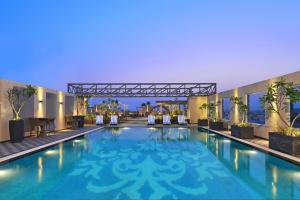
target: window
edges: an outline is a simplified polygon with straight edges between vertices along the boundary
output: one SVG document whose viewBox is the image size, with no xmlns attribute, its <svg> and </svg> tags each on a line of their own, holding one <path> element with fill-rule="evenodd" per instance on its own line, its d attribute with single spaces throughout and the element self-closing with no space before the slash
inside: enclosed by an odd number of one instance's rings
<svg viewBox="0 0 300 200">
<path fill-rule="evenodd" d="M 291 103 L 290 111 L 290 115 L 291 121 L 295 118 L 296 115 L 300 113 L 300 102 L 295 102 L 297 103 Z M 299 128 L 300 128 L 300 119 L 298 118 L 294 124 L 294 127 Z"/>
<path fill-rule="evenodd" d="M 255 93 L 248 95 L 248 122 L 250 123 L 265 124 L 265 108 L 261 105 L 260 98 L 265 94 L 261 92 L 257 93 Z"/>
<path fill-rule="evenodd" d="M 230 98 L 224 98 L 222 101 L 222 116 L 224 120 L 230 120 Z"/>
</svg>

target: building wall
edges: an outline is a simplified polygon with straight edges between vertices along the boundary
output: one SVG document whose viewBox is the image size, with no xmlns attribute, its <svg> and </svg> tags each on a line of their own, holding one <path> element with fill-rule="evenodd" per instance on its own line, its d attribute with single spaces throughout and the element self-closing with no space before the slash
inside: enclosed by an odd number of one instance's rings
<svg viewBox="0 0 300 200">
<path fill-rule="evenodd" d="M 51 112 L 50 116 L 55 116 L 56 129 L 60 130 L 65 128 L 65 96 L 74 96 L 71 94 L 66 94 L 63 92 L 49 89 L 44 87 L 36 86 L 37 90 L 37 94 L 33 96 L 33 100 L 32 100 L 27 103 L 24 115 L 27 117 L 43 118 L 44 117 L 49 116 L 49 112 L 47 116 L 46 111 Z M 25 84 L 7 80 L 0 80 L 0 141 L 5 141 L 9 140 L 9 120 L 13 118 L 13 114 L 11 108 L 7 99 L 7 90 L 14 87 L 24 87 L 27 85 Z M 46 93 L 50 93 L 55 95 L 56 99 L 51 99 L 52 103 L 50 105 L 48 101 L 48 109 L 47 106 L 47 102 Z M 73 104 L 75 105 L 75 97 Z M 75 108 L 74 113 L 75 115 Z"/>
<path fill-rule="evenodd" d="M 249 94 L 260 92 L 266 92 L 268 87 L 273 83 L 281 78 L 285 79 L 289 82 L 294 82 L 294 84 L 300 84 L 300 71 L 297 72 L 270 79 L 245 86 L 222 92 L 212 96 L 208 97 L 208 102 L 215 102 L 218 100 L 222 101 L 223 98 L 227 98 L 232 96 L 237 97 L 242 97 L 245 104 L 247 104 L 247 98 Z M 283 125 L 282 123 L 276 114 L 266 114 L 266 123 L 263 125 L 254 124 L 255 128 L 254 133 L 256 136 L 268 139 L 268 131 L 277 131 L 278 127 Z M 235 124 L 241 121 L 239 113 L 236 105 L 229 115 L 231 115 L 230 119 L 229 124 Z M 220 105 L 218 109 L 218 115 L 222 120 L 222 105 Z M 288 121 L 289 119 L 289 109 L 284 113 Z"/>
</svg>

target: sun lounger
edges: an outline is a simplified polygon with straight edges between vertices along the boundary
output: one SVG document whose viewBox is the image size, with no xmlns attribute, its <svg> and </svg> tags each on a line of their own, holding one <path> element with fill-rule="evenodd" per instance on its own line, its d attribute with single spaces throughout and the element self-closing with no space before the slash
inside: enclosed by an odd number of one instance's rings
<svg viewBox="0 0 300 200">
<path fill-rule="evenodd" d="M 148 125 L 155 125 L 155 117 L 152 115 L 148 115 Z"/>
<path fill-rule="evenodd" d="M 170 117 L 169 115 L 163 115 L 163 124 L 166 125 L 170 125 L 171 124 Z"/>
<path fill-rule="evenodd" d="M 110 125 L 117 125 L 118 123 L 118 116 L 116 115 L 112 115 L 111 118 Z"/>
<path fill-rule="evenodd" d="M 187 124 L 186 119 L 185 121 L 185 116 L 183 115 L 178 115 L 178 124 L 183 125 Z"/>
<path fill-rule="evenodd" d="M 104 124 L 103 119 L 103 115 L 96 115 L 96 125 L 103 125 Z"/>
</svg>

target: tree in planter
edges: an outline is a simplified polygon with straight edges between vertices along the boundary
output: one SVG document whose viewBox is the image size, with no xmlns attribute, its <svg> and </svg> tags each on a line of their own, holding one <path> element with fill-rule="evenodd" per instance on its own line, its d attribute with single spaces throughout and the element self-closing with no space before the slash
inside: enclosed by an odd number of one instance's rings
<svg viewBox="0 0 300 200">
<path fill-rule="evenodd" d="M 21 118 L 20 114 L 27 102 L 32 96 L 36 94 L 37 91 L 36 88 L 30 85 L 27 85 L 26 88 L 15 88 L 9 89 L 7 90 L 8 100 L 13 112 L 13 120 L 20 120 Z"/>
<path fill-rule="evenodd" d="M 245 104 L 244 103 L 241 97 L 232 97 L 234 96 L 230 97 L 230 101 L 239 108 L 238 109 L 238 110 L 241 115 L 242 115 L 242 119 L 241 123 L 238 124 L 239 127 L 246 127 L 250 126 L 250 124 L 246 122 L 244 121 L 246 121 L 246 117 L 248 112 L 248 106 Z M 233 107 L 230 109 L 234 109 Z"/>
<path fill-rule="evenodd" d="M 219 100 L 216 104 L 214 103 L 205 103 L 200 106 L 200 108 L 202 111 L 206 110 L 208 115 L 208 119 L 212 121 L 219 121 L 219 119 L 216 115 L 216 110 L 220 103 L 220 102 Z"/>
<path fill-rule="evenodd" d="M 36 94 L 36 88 L 30 85 L 27 85 L 26 88 L 16 88 L 8 89 L 7 92 L 7 97 L 10 105 L 13 112 L 13 119 L 9 121 L 9 128 L 10 138 L 11 142 L 21 142 L 24 137 L 24 120 L 22 120 L 20 115 L 24 107 L 29 99 L 35 94 Z"/>
<path fill-rule="evenodd" d="M 149 110 L 151 103 L 152 102 L 148 101 L 146 103 L 146 108 L 147 114 L 149 111 Z"/>
<path fill-rule="evenodd" d="M 98 109 L 100 114 L 105 115 L 108 113 L 109 108 L 107 103 L 104 99 L 101 104 L 100 102 L 99 106 L 98 104 Z"/>
<path fill-rule="evenodd" d="M 296 128 L 293 127 L 296 120 L 300 117 L 300 113 L 296 115 L 294 119 L 290 122 L 289 123 L 283 115 L 283 114 L 289 107 L 289 103 L 295 103 L 300 101 L 300 94 L 295 88 L 293 83 L 292 82 L 288 82 L 287 83 L 285 79 L 281 79 L 268 87 L 267 92 L 260 100 L 261 100 L 262 105 L 266 106 L 267 111 L 272 113 L 276 113 L 284 125 L 284 127 L 279 127 L 279 128 L 284 134 L 293 136 L 300 135 L 300 130 Z"/>
<path fill-rule="evenodd" d="M 77 103 L 76 108 L 76 112 L 78 117 L 80 113 L 81 115 L 82 113 L 82 111 L 84 107 L 85 103 L 83 99 L 85 98 L 81 96 L 77 96 L 77 98 L 76 105 Z"/>
<path fill-rule="evenodd" d="M 207 112 L 207 117 L 209 120 L 210 117 L 210 112 L 211 114 L 210 110 L 211 110 L 210 104 L 204 103 L 198 108 L 202 111 L 200 112 L 204 113 Z"/>
<path fill-rule="evenodd" d="M 107 103 L 110 112 L 111 112 L 110 114 L 114 115 L 118 113 L 120 110 L 120 104 L 118 100 L 116 99 L 117 100 L 112 99 L 108 99 L 108 105 Z"/>
<path fill-rule="evenodd" d="M 91 114 L 89 113 L 90 101 L 90 97 L 87 97 L 84 102 L 84 106 L 86 110 L 86 113 Z"/>
</svg>

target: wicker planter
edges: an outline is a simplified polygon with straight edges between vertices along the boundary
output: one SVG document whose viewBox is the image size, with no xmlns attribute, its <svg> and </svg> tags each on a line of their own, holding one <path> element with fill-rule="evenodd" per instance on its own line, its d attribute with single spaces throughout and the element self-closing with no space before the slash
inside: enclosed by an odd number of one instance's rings
<svg viewBox="0 0 300 200">
<path fill-rule="evenodd" d="M 269 148 L 292 155 L 300 155 L 300 136 L 291 136 L 285 135 L 281 133 L 277 132 L 269 132 Z"/>
<path fill-rule="evenodd" d="M 250 139 L 254 138 L 254 127 L 248 126 L 250 127 L 241 127 L 234 125 L 232 126 L 231 127 L 231 135 L 238 138 L 245 139 Z"/>
<path fill-rule="evenodd" d="M 198 125 L 201 126 L 208 126 L 208 119 L 198 119 Z"/>
<path fill-rule="evenodd" d="M 222 122 L 216 122 L 210 121 L 209 124 L 209 129 L 216 130 L 224 130 L 224 123 Z"/>
</svg>

